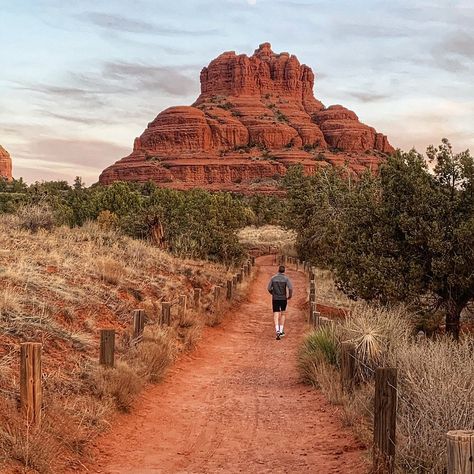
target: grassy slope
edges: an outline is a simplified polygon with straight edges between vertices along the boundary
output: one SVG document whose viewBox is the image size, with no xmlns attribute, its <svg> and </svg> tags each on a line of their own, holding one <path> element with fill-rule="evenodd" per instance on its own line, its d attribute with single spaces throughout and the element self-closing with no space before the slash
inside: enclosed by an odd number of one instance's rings
<svg viewBox="0 0 474 474">
<path fill-rule="evenodd" d="M 52 231 L 33 234 L 18 229 L 15 218 L 2 216 L 0 220 L 0 467 L 11 466 L 12 458 L 19 465 L 25 465 L 40 472 L 56 472 L 68 466 L 78 466 L 92 437 L 107 426 L 107 420 L 115 409 L 128 410 L 134 397 L 146 382 L 158 381 L 176 355 L 194 345 L 207 318 L 214 318 L 211 293 L 212 285 L 225 285 L 227 269 L 206 262 L 182 261 L 145 243 L 104 231 L 92 224 L 79 229 L 58 228 Z M 43 342 L 44 398 L 45 419 L 40 432 L 29 431 L 17 414 L 19 342 L 38 341 Z M 181 294 L 191 295 L 193 286 L 203 289 L 203 306 L 200 312 L 191 310 L 184 321 L 177 322 L 176 313 L 174 327 L 162 329 L 157 323 L 161 301 L 172 301 Z M 118 367 L 112 371 L 103 371 L 97 365 L 99 328 L 112 327 L 117 330 Z M 130 346 L 131 309 L 145 308 L 149 318 L 145 341 L 138 349 Z"/>
</svg>

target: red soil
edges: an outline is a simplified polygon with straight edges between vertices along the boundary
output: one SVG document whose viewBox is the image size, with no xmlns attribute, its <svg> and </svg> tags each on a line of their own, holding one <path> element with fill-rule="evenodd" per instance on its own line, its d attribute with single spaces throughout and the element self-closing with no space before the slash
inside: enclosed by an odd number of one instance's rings
<svg viewBox="0 0 474 474">
<path fill-rule="evenodd" d="M 200 348 L 190 356 L 181 359 L 172 369 L 163 383 L 149 390 L 142 396 L 133 413 L 116 418 L 111 432 L 99 439 L 96 448 L 96 461 L 89 472 L 104 473 L 256 473 L 272 472 L 285 473 L 308 472 L 324 474 L 335 473 L 361 474 L 368 471 L 363 449 L 347 428 L 343 427 L 337 408 L 329 405 L 320 392 L 300 383 L 295 358 L 303 335 L 307 328 L 302 307 L 306 297 L 306 283 L 304 274 L 288 271 L 296 289 L 296 295 L 289 305 L 286 339 L 276 341 L 266 284 L 276 267 L 271 266 L 271 256 L 257 259 L 256 275 L 247 300 L 229 314 L 221 327 L 206 330 Z"/>
</svg>

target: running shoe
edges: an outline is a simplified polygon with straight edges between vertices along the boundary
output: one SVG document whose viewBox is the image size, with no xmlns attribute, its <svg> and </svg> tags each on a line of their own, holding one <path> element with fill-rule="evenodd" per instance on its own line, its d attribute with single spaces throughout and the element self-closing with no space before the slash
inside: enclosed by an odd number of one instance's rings
<svg viewBox="0 0 474 474">
<path fill-rule="evenodd" d="M 280 334 L 278 331 L 276 334 L 276 340 L 280 340 L 281 339 Z"/>
<path fill-rule="evenodd" d="M 285 336 L 285 332 L 283 331 L 281 332 L 280 333 L 280 337 L 284 337 Z"/>
</svg>

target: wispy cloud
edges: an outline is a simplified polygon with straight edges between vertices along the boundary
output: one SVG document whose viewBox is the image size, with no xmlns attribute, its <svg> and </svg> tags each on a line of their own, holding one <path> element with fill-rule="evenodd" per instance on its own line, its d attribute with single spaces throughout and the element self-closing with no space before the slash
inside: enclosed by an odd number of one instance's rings
<svg viewBox="0 0 474 474">
<path fill-rule="evenodd" d="M 192 79 L 181 72 L 182 67 L 152 66 L 139 63 L 119 62 L 109 62 L 104 65 L 102 76 L 107 81 L 115 81 L 126 84 L 136 90 L 155 92 L 162 92 L 167 94 L 180 96 L 189 94 L 197 89 L 197 79 Z"/>
<path fill-rule="evenodd" d="M 76 16 L 79 20 L 99 27 L 106 30 L 112 30 L 118 32 L 123 32 L 145 34 L 161 36 L 207 36 L 219 33 L 219 29 L 213 28 L 200 30 L 196 29 L 188 29 L 178 26 L 174 26 L 162 24 L 158 24 L 110 13 L 94 12 L 86 12 Z"/>
<path fill-rule="evenodd" d="M 348 95 L 356 99 L 361 102 L 374 102 L 381 101 L 386 99 L 391 96 L 388 94 L 380 93 L 365 91 L 350 91 L 352 92 L 348 92 Z"/>
</svg>

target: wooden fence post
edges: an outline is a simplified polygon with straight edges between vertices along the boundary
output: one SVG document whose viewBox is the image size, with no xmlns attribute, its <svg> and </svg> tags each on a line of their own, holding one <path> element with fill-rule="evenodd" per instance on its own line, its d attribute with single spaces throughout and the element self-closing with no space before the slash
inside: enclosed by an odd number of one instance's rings
<svg viewBox="0 0 474 474">
<path fill-rule="evenodd" d="M 186 316 L 187 308 L 187 296 L 185 295 L 180 295 L 179 298 L 180 317 L 182 319 Z"/>
<path fill-rule="evenodd" d="M 317 310 L 316 302 L 314 300 L 310 300 L 310 305 L 309 303 L 310 309 L 308 319 L 308 323 L 313 324 L 313 315 Z"/>
<path fill-rule="evenodd" d="M 393 474 L 395 471 L 396 431 L 397 397 L 397 368 L 376 368 L 375 385 L 374 433 L 374 473 L 379 474 Z"/>
<path fill-rule="evenodd" d="M 312 316 L 312 323 L 314 328 L 318 328 L 320 325 L 320 312 L 316 311 L 315 311 Z"/>
<path fill-rule="evenodd" d="M 162 313 L 161 324 L 164 325 L 170 326 L 171 324 L 171 306 L 172 306 L 170 302 L 163 302 L 162 305 Z"/>
<path fill-rule="evenodd" d="M 231 300 L 233 296 L 233 281 L 231 280 L 227 280 L 227 300 Z"/>
<path fill-rule="evenodd" d="M 316 300 L 316 288 L 315 281 L 312 279 L 310 282 L 310 291 L 309 298 L 310 302 L 315 302 Z"/>
<path fill-rule="evenodd" d="M 242 283 L 242 272 L 240 272 L 236 274 L 237 278 L 237 282 L 240 283 Z"/>
<path fill-rule="evenodd" d="M 448 461 L 447 474 L 474 474 L 474 430 L 459 430 L 455 431 L 449 431 L 447 434 L 447 455 Z"/>
<path fill-rule="evenodd" d="M 35 343 L 29 342 L 20 344 L 20 405 L 22 414 L 26 417 L 27 423 L 38 426 L 41 422 L 42 392 L 41 378 L 42 374 L 41 359 L 42 347 L 42 343 Z"/>
<path fill-rule="evenodd" d="M 194 299 L 194 307 L 195 309 L 199 309 L 200 307 L 200 303 L 202 290 L 199 288 L 194 288 L 193 301 Z"/>
<path fill-rule="evenodd" d="M 218 309 L 219 309 L 220 305 L 221 287 L 219 286 L 215 286 L 214 289 L 214 298 L 215 308 Z"/>
<path fill-rule="evenodd" d="M 252 266 L 255 266 L 256 260 L 255 256 L 251 256 L 251 262 Z"/>
<path fill-rule="evenodd" d="M 356 353 L 356 348 L 354 344 L 350 342 L 342 342 L 341 347 L 341 387 L 343 392 L 348 393 L 352 392 L 356 383 L 356 361 L 355 357 Z"/>
<path fill-rule="evenodd" d="M 132 311 L 133 321 L 133 339 L 137 342 L 141 340 L 143 336 L 143 334 L 145 323 L 145 311 L 141 309 L 137 309 Z"/>
<path fill-rule="evenodd" d="M 101 329 L 100 332 L 100 350 L 99 363 L 107 367 L 114 367 L 115 349 L 115 329 Z"/>
</svg>

